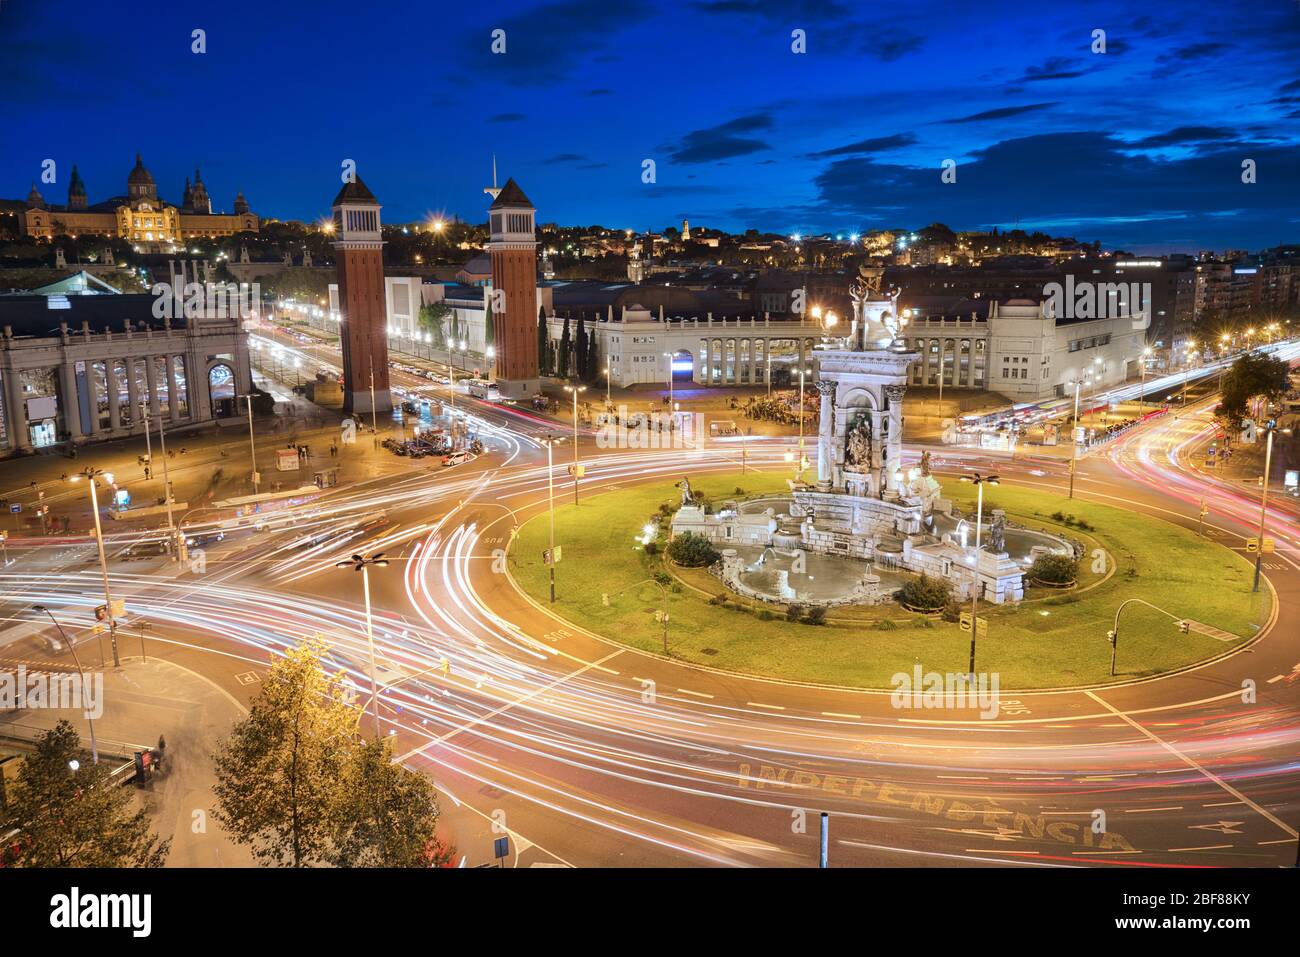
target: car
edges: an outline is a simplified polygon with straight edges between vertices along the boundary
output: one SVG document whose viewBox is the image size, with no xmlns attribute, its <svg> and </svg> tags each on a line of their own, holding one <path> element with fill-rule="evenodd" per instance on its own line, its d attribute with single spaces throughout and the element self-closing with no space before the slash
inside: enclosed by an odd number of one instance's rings
<svg viewBox="0 0 1300 957">
<path fill-rule="evenodd" d="M 444 467 L 452 466 L 462 464 L 470 460 L 470 454 L 464 451 L 458 451 L 445 456 L 442 461 Z"/>
<path fill-rule="evenodd" d="M 167 542 L 163 540 L 150 540 L 134 543 L 125 549 L 121 557 L 132 560 L 144 559 L 166 555 L 169 551 Z"/>
<path fill-rule="evenodd" d="M 185 538 L 185 543 L 187 547 L 199 547 L 223 541 L 225 537 L 225 532 L 220 529 L 189 533 Z"/>
</svg>

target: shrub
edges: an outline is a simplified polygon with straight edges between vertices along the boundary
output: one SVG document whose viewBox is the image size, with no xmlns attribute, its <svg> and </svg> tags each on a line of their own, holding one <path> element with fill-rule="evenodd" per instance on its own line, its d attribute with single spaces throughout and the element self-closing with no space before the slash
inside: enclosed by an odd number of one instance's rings
<svg viewBox="0 0 1300 957">
<path fill-rule="evenodd" d="M 734 494 L 738 496 L 742 496 L 746 493 L 743 488 L 737 485 L 734 490 Z"/>
<path fill-rule="evenodd" d="M 684 532 L 671 540 L 666 549 L 668 556 L 676 563 L 684 567 L 707 567 L 720 559 L 720 555 L 708 538 L 694 533 Z"/>
<path fill-rule="evenodd" d="M 880 619 L 874 624 L 874 630 L 887 631 L 897 630 L 898 624 L 891 619 Z"/>
<path fill-rule="evenodd" d="M 788 621 L 793 622 L 797 622 L 801 621 L 804 615 L 804 610 L 803 606 L 797 604 L 793 604 L 788 607 L 786 615 Z"/>
<path fill-rule="evenodd" d="M 758 613 L 758 618 L 763 621 L 770 621 L 774 620 L 776 616 L 768 609 L 764 609 Z"/>
<path fill-rule="evenodd" d="M 946 581 L 923 574 L 917 578 L 908 580 L 894 595 L 898 601 L 913 608 L 922 609 L 942 609 L 951 601 L 951 589 Z"/>
<path fill-rule="evenodd" d="M 672 576 L 668 573 L 664 571 L 656 571 L 653 577 L 658 584 L 667 586 L 673 582 Z"/>
<path fill-rule="evenodd" d="M 1042 554 L 1034 561 L 1029 571 L 1029 577 L 1034 580 L 1052 584 L 1071 584 L 1077 580 L 1079 566 L 1077 561 L 1071 555 L 1053 554 Z"/>
<path fill-rule="evenodd" d="M 825 625 L 827 614 L 825 607 L 817 606 L 809 610 L 805 619 L 806 623 L 812 625 Z"/>
<path fill-rule="evenodd" d="M 961 607 L 958 602 L 950 598 L 944 607 L 941 613 L 941 618 L 946 622 L 956 622 L 960 620 Z M 930 619 L 922 619 L 928 622 Z"/>
<path fill-rule="evenodd" d="M 644 552 L 646 555 L 653 556 L 657 554 L 659 549 L 658 543 L 654 541 L 649 541 L 644 546 Z"/>
</svg>

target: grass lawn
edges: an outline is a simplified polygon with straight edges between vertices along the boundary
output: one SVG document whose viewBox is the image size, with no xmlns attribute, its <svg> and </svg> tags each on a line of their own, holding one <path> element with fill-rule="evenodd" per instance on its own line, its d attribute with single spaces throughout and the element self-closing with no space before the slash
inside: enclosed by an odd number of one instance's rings
<svg viewBox="0 0 1300 957">
<path fill-rule="evenodd" d="M 981 603 L 981 615 L 989 619 L 989 635 L 978 643 L 977 670 L 999 672 L 1002 688 L 1045 688 L 1123 680 L 1177 668 L 1222 653 L 1233 644 L 1195 633 L 1182 634 L 1171 619 L 1137 603 L 1125 609 L 1121 623 L 1116 679 L 1110 679 L 1107 635 L 1120 602 L 1141 597 L 1180 617 L 1196 620 L 1246 639 L 1269 614 L 1270 592 L 1251 593 L 1251 566 L 1225 548 L 1171 524 L 1122 509 L 1005 484 L 985 491 L 985 512 L 1004 507 L 1011 521 L 1081 539 L 1088 548 L 1077 589 L 1065 592 L 1031 588 L 1022 604 L 999 608 Z M 858 687 L 888 688 L 891 675 L 920 663 L 926 671 L 963 672 L 968 664 L 969 638 L 955 624 L 911 614 L 892 602 L 877 608 L 833 609 L 828 625 L 787 623 L 782 608 L 730 598 L 725 608 L 706 599 L 727 590 L 701 569 L 674 569 L 668 646 L 673 657 L 724 669 L 781 678 Z M 588 629 L 641 650 L 662 652 L 662 627 L 653 616 L 662 603 L 661 589 L 646 580 L 664 569 L 659 556 L 647 556 L 634 540 L 662 503 L 680 501 L 674 484 L 661 482 L 588 496 L 580 506 L 567 505 L 556 509 L 556 536 L 563 555 L 557 570 L 557 613 Z M 520 585 L 537 600 L 547 601 L 547 574 L 541 558 L 548 534 L 544 515 L 523 525 L 511 554 L 511 569 Z M 726 498 L 787 490 L 786 471 L 692 477 L 692 487 L 717 504 Z M 944 486 L 961 509 L 973 512 L 973 488 L 948 480 Z M 1106 572 L 1097 574 L 1090 568 L 1094 547 L 1106 550 Z M 1051 518 L 1058 512 L 1090 526 L 1084 533 Z"/>
</svg>

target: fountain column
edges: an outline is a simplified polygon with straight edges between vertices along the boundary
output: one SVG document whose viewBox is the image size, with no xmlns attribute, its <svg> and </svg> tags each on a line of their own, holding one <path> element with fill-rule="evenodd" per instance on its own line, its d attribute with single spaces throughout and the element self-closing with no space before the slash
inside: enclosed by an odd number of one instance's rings
<svg viewBox="0 0 1300 957">
<path fill-rule="evenodd" d="M 818 488 L 824 491 L 828 490 L 833 486 L 834 472 L 833 451 L 834 421 L 834 398 L 837 384 L 830 380 L 819 380 L 815 383 L 820 396 L 818 451 Z"/>
<path fill-rule="evenodd" d="M 888 421 L 888 438 L 884 448 L 884 477 L 887 488 L 892 480 L 893 472 L 901 467 L 902 400 L 907 387 L 902 384 L 890 384 L 883 387 L 884 394 L 888 400 L 889 407 L 887 411 Z"/>
</svg>

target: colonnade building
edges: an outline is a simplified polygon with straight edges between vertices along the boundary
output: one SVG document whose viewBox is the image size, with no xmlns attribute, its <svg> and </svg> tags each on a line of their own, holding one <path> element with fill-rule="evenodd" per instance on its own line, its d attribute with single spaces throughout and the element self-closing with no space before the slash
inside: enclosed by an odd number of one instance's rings
<svg viewBox="0 0 1300 957">
<path fill-rule="evenodd" d="M 154 295 L 0 296 L 0 455 L 63 444 L 76 444 L 143 434 L 147 413 L 151 429 L 191 426 L 237 413 L 236 396 L 250 392 L 251 380 L 246 334 L 238 314 L 225 318 L 155 318 Z"/>
</svg>

